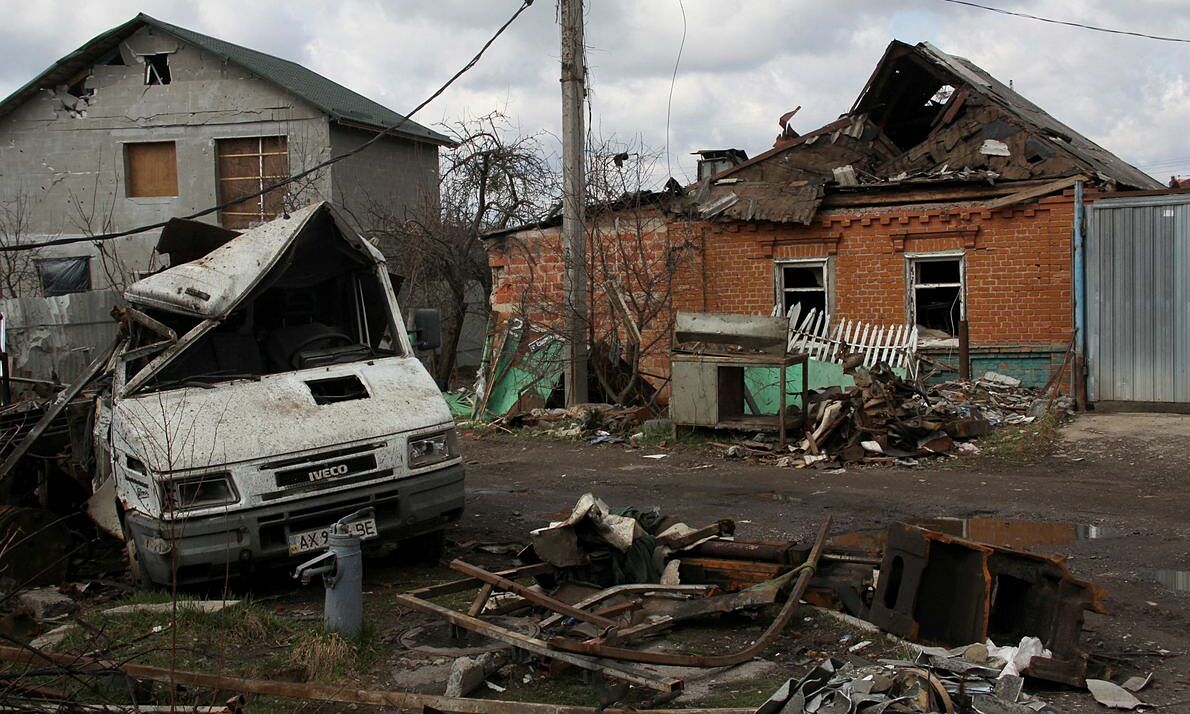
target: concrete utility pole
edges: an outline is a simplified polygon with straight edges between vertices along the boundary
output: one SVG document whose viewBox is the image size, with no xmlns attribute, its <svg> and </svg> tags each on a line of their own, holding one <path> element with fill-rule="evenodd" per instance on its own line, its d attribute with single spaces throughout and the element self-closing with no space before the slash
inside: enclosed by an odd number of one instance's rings
<svg viewBox="0 0 1190 714">
<path fill-rule="evenodd" d="M 562 238 L 566 271 L 564 287 L 567 312 L 566 336 L 569 341 L 569 353 L 565 376 L 567 406 L 588 402 L 587 281 L 584 221 L 585 195 L 584 147 L 585 143 L 583 109 L 585 90 L 585 68 L 583 30 L 583 0 L 560 0 L 563 173 L 563 211 Z"/>
</svg>

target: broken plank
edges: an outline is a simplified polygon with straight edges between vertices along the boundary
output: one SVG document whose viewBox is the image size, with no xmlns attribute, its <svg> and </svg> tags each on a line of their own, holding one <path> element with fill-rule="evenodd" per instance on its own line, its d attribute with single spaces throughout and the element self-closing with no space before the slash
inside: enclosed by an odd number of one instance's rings
<svg viewBox="0 0 1190 714">
<path fill-rule="evenodd" d="M 1078 175 L 1054 181 L 1032 188 L 1020 191 L 988 201 L 984 205 L 987 210 L 995 210 L 1027 201 L 1060 191 L 1074 185 L 1075 181 L 1086 180 L 1085 176 Z"/>
<path fill-rule="evenodd" d="M 600 672 L 614 678 L 662 692 L 681 691 L 682 681 L 633 666 L 580 654 L 554 650 L 545 641 L 503 628 L 490 623 L 418 598 L 403 594 L 395 596 L 398 603 L 438 617 L 452 624 L 468 630 L 506 643 L 535 655 L 549 659 L 555 659 L 587 670 Z"/>
<path fill-rule="evenodd" d="M 671 666 L 709 668 L 737 665 L 749 660 L 761 653 L 781 631 L 787 627 L 815 571 L 829 535 L 831 520 L 829 515 L 821 527 L 805 562 L 781 578 L 788 578 L 797 575 L 792 591 L 780 611 L 763 634 L 746 647 L 734 653 L 713 655 L 683 654 L 664 652 L 634 650 L 616 646 L 575 641 L 560 637 L 551 638 L 548 644 L 551 652 L 584 653 L 615 660 Z"/>
<path fill-rule="evenodd" d="M 178 338 L 176 331 L 166 325 L 135 308 L 129 307 L 126 310 L 126 314 L 134 321 L 172 342 L 176 342 Z"/>
<path fill-rule="evenodd" d="M 503 591 L 513 593 L 530 602 L 565 616 L 605 628 L 616 627 L 620 624 L 608 618 L 572 606 L 538 591 L 471 564 L 456 559 L 449 564 L 452 569 L 479 580 L 488 586 L 498 588 Z"/>
<path fill-rule="evenodd" d="M 407 594 L 421 598 L 432 598 L 465 591 L 481 585 L 481 580 L 471 577 L 461 579 L 424 587 L 409 591 Z M 547 563 L 532 564 L 498 572 L 500 576 L 510 578 L 528 577 L 553 572 L 555 567 Z"/>
<path fill-rule="evenodd" d="M 88 365 L 80 376 L 57 396 L 54 401 L 49 404 L 39 420 L 7 456 L 0 466 L 0 479 L 4 478 L 23 457 L 51 423 L 81 391 L 101 374 L 123 340 L 123 336 L 118 336 L 107 349 Z"/>
<path fill-rule="evenodd" d="M 0 660 L 38 665 L 53 664 L 79 671 L 98 673 L 121 671 L 136 679 L 184 685 L 189 687 L 269 696 L 290 699 L 376 706 L 418 711 L 427 708 L 455 714 L 595 714 L 601 710 L 592 707 L 530 702 L 516 702 L 450 697 L 409 692 L 357 689 L 345 686 L 251 679 L 130 663 L 117 666 L 78 656 L 49 653 L 27 648 L 0 646 Z M 649 714 L 753 714 L 755 708 L 733 708 L 654 709 Z M 630 710 L 610 708 L 602 710 L 607 714 L 627 714 Z"/>
</svg>

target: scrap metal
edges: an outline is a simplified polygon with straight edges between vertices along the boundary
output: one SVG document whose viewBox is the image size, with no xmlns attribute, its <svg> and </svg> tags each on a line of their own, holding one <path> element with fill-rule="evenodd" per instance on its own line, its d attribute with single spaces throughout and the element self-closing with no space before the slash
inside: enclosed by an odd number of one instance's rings
<svg viewBox="0 0 1190 714">
<path fill-rule="evenodd" d="M 868 619 L 886 631 L 915 641 L 953 646 L 985 641 L 1014 642 L 1025 636 L 1036 636 L 1053 654 L 1050 658 L 1034 657 L 1026 673 L 1035 677 L 1081 687 L 1085 680 L 1088 656 L 1079 645 L 1085 610 L 1105 614 L 1101 591 L 1093 583 L 1073 577 L 1059 556 L 1041 555 L 972 541 L 906 524 L 890 527 L 879 581 Z"/>
</svg>

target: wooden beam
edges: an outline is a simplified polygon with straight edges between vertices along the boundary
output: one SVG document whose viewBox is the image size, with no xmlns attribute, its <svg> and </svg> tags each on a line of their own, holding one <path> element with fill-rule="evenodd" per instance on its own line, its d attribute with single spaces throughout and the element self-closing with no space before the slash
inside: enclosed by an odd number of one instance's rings
<svg viewBox="0 0 1190 714">
<path fill-rule="evenodd" d="M 1058 192 L 1070 187 L 1077 181 L 1087 179 L 1080 175 L 1049 182 L 1037 187 L 1016 192 L 1003 197 L 986 202 L 984 207 L 990 210 L 995 210 L 1038 198 L 1049 194 Z"/>
<path fill-rule="evenodd" d="M 339 684 L 330 685 L 251 679 L 130 663 L 117 666 L 81 656 L 49 653 L 29 648 L 0 646 L 0 660 L 37 665 L 53 664 L 77 672 L 103 673 L 121 671 L 132 678 L 212 690 L 271 696 L 289 699 L 367 705 L 419 711 L 428 709 L 457 714 L 595 714 L 602 710 L 592 707 L 557 704 L 461 698 L 396 691 L 356 689 Z M 753 714 L 755 707 L 727 708 L 653 709 L 649 714 Z M 602 709 L 607 714 L 627 714 L 635 709 Z"/>
<path fill-rule="evenodd" d="M 82 390 L 99 376 L 104 370 L 107 364 L 123 341 L 123 335 L 118 335 L 108 348 L 87 366 L 81 375 L 55 398 L 46 408 L 40 419 L 0 464 L 0 480 L 2 480 L 22 458 L 53 421 Z"/>
</svg>

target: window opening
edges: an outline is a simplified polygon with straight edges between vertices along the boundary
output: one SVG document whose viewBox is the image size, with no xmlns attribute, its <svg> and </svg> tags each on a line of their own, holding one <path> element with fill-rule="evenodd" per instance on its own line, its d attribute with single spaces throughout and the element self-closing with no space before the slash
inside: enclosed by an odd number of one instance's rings
<svg viewBox="0 0 1190 714">
<path fill-rule="evenodd" d="M 777 263 L 778 295 L 784 314 L 788 314 L 793 305 L 801 303 L 800 315 L 806 315 L 810 309 L 816 309 L 820 312 L 826 311 L 828 306 L 828 286 L 827 263 L 821 262 Z"/>
<path fill-rule="evenodd" d="M 164 53 L 149 55 L 144 56 L 145 70 L 145 85 L 169 85 L 171 82 L 171 74 L 168 62 L 169 55 Z"/>
<path fill-rule="evenodd" d="M 911 259 L 910 270 L 912 281 L 911 296 L 912 318 L 917 327 L 941 332 L 951 337 L 958 335 L 958 326 L 965 314 L 964 297 L 964 275 L 963 260 L 961 256 L 922 258 Z"/>
<path fill-rule="evenodd" d="M 91 289 L 90 256 L 74 257 L 42 259 L 36 261 L 43 293 L 47 297 L 87 291 Z"/>
</svg>

